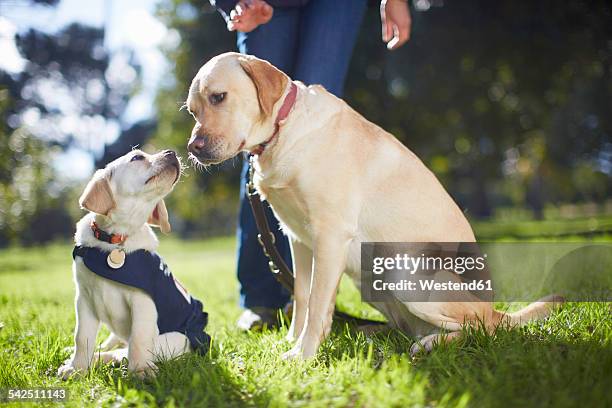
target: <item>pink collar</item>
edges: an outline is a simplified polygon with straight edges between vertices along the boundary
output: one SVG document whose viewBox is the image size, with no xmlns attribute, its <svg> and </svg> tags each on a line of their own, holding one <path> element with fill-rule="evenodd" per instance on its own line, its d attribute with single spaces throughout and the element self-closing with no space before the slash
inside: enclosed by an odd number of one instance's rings
<svg viewBox="0 0 612 408">
<path fill-rule="evenodd" d="M 287 118 L 291 110 L 295 104 L 298 89 L 296 84 L 293 82 L 291 82 L 291 86 L 289 91 L 285 98 L 281 107 L 278 113 L 274 123 L 274 131 L 270 138 L 266 141 L 256 146 L 250 153 L 256 155 L 261 155 L 265 149 L 273 140 L 279 133 L 279 127 L 280 122 Z"/>
</svg>

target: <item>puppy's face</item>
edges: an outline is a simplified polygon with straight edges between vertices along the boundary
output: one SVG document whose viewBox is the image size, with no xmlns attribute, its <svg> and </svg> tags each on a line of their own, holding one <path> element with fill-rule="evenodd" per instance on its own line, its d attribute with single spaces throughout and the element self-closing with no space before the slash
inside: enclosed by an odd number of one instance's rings
<svg viewBox="0 0 612 408">
<path fill-rule="evenodd" d="M 111 186 L 116 201 L 120 201 L 125 198 L 130 198 L 138 200 L 144 203 L 159 200 L 170 192 L 178 180 L 180 173 L 180 164 L 175 152 L 168 150 L 151 155 L 139 150 L 135 150 L 108 164 L 105 169 L 111 179 Z"/>
<path fill-rule="evenodd" d="M 134 150 L 108 164 L 105 168 L 97 171 L 87 186 L 79 201 L 82 208 L 112 218 L 120 218 L 125 222 L 141 224 L 148 220 L 152 224 L 160 226 L 164 232 L 170 231 L 167 221 L 167 213 L 163 199 L 173 188 L 179 178 L 181 166 L 175 152 L 168 150 L 151 155 L 139 150 Z"/>
<path fill-rule="evenodd" d="M 188 145 L 190 157 L 203 164 L 219 163 L 238 154 L 239 152 L 251 150 L 271 136 L 274 120 L 272 116 L 276 104 L 286 89 L 289 80 L 287 76 L 267 62 L 256 58 L 235 53 L 226 53 L 213 58 L 200 69 L 191 84 L 186 106 L 196 121 Z"/>
</svg>

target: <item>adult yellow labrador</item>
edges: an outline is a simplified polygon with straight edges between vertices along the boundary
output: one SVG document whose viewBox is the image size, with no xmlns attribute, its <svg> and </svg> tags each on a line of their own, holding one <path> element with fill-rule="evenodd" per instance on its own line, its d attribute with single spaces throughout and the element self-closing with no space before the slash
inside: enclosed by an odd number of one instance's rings
<svg viewBox="0 0 612 408">
<path fill-rule="evenodd" d="M 290 240 L 294 262 L 295 283 L 293 316 L 288 336 L 296 344 L 284 357 L 312 357 L 330 330 L 337 289 L 343 272 L 347 272 L 356 284 L 360 286 L 360 243 L 365 242 L 474 242 L 475 238 L 470 225 L 459 208 L 434 175 L 419 158 L 390 134 L 364 118 L 343 101 L 329 93 L 322 86 L 307 86 L 295 81 L 266 61 L 235 53 L 226 53 L 213 58 L 200 69 L 191 85 L 186 106 L 196 121 L 188 146 L 191 156 L 204 165 L 222 162 L 242 152 L 255 152 L 255 184 L 260 194 L 268 200 Z M 436 343 L 456 336 L 462 325 L 479 320 L 491 329 L 502 322 L 518 324 L 547 315 L 556 299 L 551 298 L 549 302 L 537 302 L 518 312 L 507 314 L 494 310 L 490 302 L 391 302 L 374 304 L 394 326 L 422 339 L 411 348 L 413 352 L 423 347 L 428 350 Z M 441 336 L 441 328 L 451 332 Z"/>
</svg>

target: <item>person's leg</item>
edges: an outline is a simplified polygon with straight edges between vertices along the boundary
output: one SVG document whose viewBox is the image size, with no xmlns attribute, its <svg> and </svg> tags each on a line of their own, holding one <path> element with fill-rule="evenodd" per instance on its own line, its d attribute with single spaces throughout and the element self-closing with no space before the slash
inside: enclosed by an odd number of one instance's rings
<svg viewBox="0 0 612 408">
<path fill-rule="evenodd" d="M 248 178 L 248 161 L 244 159 L 241 177 L 239 223 L 237 232 L 238 240 L 238 251 L 237 274 L 240 283 L 241 307 L 252 309 L 254 313 L 245 312 L 239 321 L 239 327 L 248 329 L 253 324 L 272 323 L 266 320 L 275 319 L 275 310 L 284 307 L 290 299 L 290 294 L 278 283 L 268 267 L 268 260 L 262 250 L 257 238 L 258 232 L 246 194 L 245 185 Z M 276 9 L 272 20 L 249 33 L 238 33 L 238 48 L 241 53 L 254 55 L 267 60 L 289 74 L 293 72 L 299 24 L 299 9 Z M 292 265 L 289 243 L 278 227 L 278 222 L 266 203 L 266 213 L 271 229 L 275 231 L 277 247 L 288 265 Z M 266 311 L 262 308 L 275 309 Z M 259 316 L 261 321 L 256 321 Z"/>
<path fill-rule="evenodd" d="M 367 5 L 367 0 L 311 0 L 304 8 L 302 14 L 297 58 L 294 70 L 295 79 L 300 80 L 307 84 L 321 84 L 329 91 L 338 96 L 342 96 L 345 79 L 353 50 Z"/>
</svg>

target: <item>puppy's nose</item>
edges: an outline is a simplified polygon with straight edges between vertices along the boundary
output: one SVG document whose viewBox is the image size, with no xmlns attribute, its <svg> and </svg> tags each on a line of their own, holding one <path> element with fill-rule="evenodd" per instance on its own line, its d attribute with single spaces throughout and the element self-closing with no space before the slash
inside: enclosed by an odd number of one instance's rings
<svg viewBox="0 0 612 408">
<path fill-rule="evenodd" d="M 200 155 L 205 148 L 207 141 L 205 137 L 199 136 L 195 136 L 197 137 L 192 137 L 188 144 L 188 151 L 193 154 L 197 156 Z"/>
<path fill-rule="evenodd" d="M 172 156 L 176 157 L 176 152 L 172 150 L 168 149 L 162 152 L 162 155 L 165 157 Z"/>
</svg>

